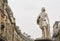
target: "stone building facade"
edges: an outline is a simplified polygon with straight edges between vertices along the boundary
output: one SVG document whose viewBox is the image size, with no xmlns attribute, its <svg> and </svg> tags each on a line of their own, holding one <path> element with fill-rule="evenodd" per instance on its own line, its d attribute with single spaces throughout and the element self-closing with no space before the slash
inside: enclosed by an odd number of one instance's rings
<svg viewBox="0 0 60 41">
<path fill-rule="evenodd" d="M 14 30 L 14 41 L 22 41 L 21 34 L 20 36 L 21 33 L 21 29 L 20 31 L 18 26 L 16 26 Z"/>
<path fill-rule="evenodd" d="M 27 36 L 25 36 L 25 35 L 21 33 L 21 29 L 20 31 L 18 26 L 16 26 L 14 32 L 14 41 L 33 41 L 35 40 L 31 38 Z"/>
<path fill-rule="evenodd" d="M 14 32 L 15 22 L 15 17 L 14 19 L 13 14 L 7 2 L 7 0 L 0 0 L 0 38 L 4 40 L 5 41 L 13 41 L 13 36 L 14 38 L 13 34 L 14 36 Z"/>
<path fill-rule="evenodd" d="M 0 41 L 25 41 L 25 40 L 29 41 L 30 37 L 29 39 L 25 38 L 22 38 L 27 36 L 24 36 L 21 32 L 21 30 L 17 29 L 20 27 L 16 26 L 15 19 L 13 15 L 13 13 L 11 9 L 8 4 L 7 0 L 0 0 Z"/>
</svg>

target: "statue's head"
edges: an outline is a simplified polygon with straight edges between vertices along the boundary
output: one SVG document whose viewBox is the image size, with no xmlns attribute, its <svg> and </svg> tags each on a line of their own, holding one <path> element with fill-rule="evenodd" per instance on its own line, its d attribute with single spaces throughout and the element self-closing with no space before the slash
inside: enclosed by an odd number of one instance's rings
<svg viewBox="0 0 60 41">
<path fill-rule="evenodd" d="M 43 6 L 41 10 L 43 12 L 45 12 L 45 8 Z"/>
</svg>

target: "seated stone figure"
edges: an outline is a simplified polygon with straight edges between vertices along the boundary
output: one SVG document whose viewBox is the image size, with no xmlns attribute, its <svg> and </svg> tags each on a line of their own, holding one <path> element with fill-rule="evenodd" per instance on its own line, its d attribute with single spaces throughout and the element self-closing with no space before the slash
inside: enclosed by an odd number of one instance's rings
<svg viewBox="0 0 60 41">
<path fill-rule="evenodd" d="M 53 27 L 53 40 L 56 41 L 60 41 L 60 21 L 56 21 Z"/>
</svg>

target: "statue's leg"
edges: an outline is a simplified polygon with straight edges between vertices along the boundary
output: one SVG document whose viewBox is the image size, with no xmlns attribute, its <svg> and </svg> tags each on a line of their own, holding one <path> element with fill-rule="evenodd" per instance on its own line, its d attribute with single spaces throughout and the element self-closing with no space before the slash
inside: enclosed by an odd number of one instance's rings
<svg viewBox="0 0 60 41">
<path fill-rule="evenodd" d="M 41 37 L 46 38 L 46 28 L 44 26 L 42 29 L 42 34 L 43 36 Z"/>
<path fill-rule="evenodd" d="M 46 37 L 45 36 L 45 33 L 43 28 L 42 30 L 42 38 Z"/>
<path fill-rule="evenodd" d="M 47 28 L 46 26 L 46 36 L 48 39 L 49 35 L 48 26 Z"/>
<path fill-rule="evenodd" d="M 46 27 L 44 27 L 45 39 L 47 36 Z"/>
<path fill-rule="evenodd" d="M 50 30 L 49 26 L 45 29 L 47 29 L 47 37 L 50 38 Z"/>
</svg>

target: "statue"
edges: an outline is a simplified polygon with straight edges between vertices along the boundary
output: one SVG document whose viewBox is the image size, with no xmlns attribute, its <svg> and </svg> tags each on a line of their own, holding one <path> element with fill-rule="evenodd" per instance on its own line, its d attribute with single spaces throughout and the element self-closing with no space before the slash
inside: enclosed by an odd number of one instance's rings
<svg viewBox="0 0 60 41">
<path fill-rule="evenodd" d="M 53 27 L 53 40 L 56 41 L 60 41 L 60 21 L 56 21 Z"/>
<path fill-rule="evenodd" d="M 45 11 L 45 9 L 46 8 L 42 7 L 41 12 L 37 19 L 37 23 L 41 29 L 42 31 L 42 36 L 43 34 L 42 38 L 50 38 L 50 32 L 49 21 L 47 14 Z"/>
</svg>

